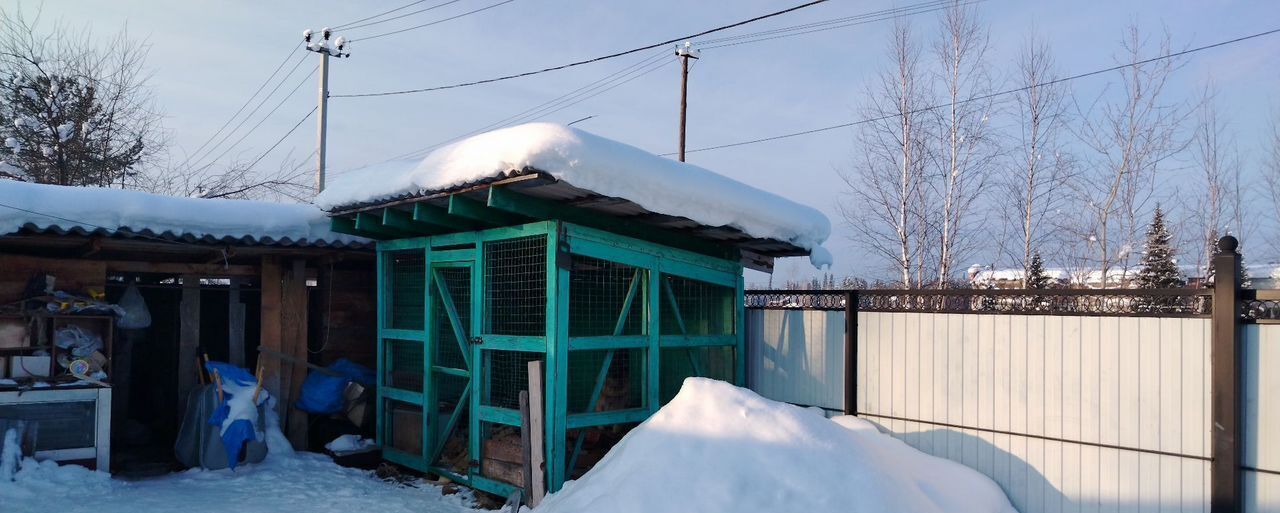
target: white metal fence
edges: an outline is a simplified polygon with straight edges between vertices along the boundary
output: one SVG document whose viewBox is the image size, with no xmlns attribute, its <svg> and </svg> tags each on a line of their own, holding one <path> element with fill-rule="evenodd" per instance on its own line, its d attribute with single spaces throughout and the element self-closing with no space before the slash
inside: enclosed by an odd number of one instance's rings
<svg viewBox="0 0 1280 513">
<path fill-rule="evenodd" d="M 1118 511 L 1209 511 L 1211 322 L 1208 318 L 893 312 L 859 312 L 857 322 L 857 413 L 922 451 L 966 464 L 996 480 L 1022 513 Z M 838 410 L 844 406 L 844 311 L 752 309 L 748 311 L 748 382 L 755 391 L 777 400 Z M 1245 363 L 1245 511 L 1280 512 L 1280 348 L 1280 325 L 1244 325 Z"/>
</svg>

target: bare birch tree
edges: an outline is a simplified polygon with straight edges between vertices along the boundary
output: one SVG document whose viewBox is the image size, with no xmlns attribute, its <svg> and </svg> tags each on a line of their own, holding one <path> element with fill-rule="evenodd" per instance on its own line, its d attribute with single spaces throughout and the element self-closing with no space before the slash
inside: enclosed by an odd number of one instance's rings
<svg viewBox="0 0 1280 513">
<path fill-rule="evenodd" d="M 1014 96 L 1019 121 L 1017 147 L 1012 153 L 1012 168 L 1004 182 L 1006 219 L 1018 225 L 1008 232 L 1017 244 L 1008 246 L 1006 254 L 1019 262 L 1023 271 L 1023 288 L 1030 287 L 1032 259 L 1037 252 L 1044 254 L 1043 247 L 1052 239 L 1053 231 L 1045 229 L 1048 215 L 1061 205 L 1064 196 L 1061 187 L 1069 177 L 1070 160 L 1064 153 L 1060 137 L 1067 121 L 1065 85 L 1051 83 L 1058 78 L 1050 48 L 1033 34 L 1025 41 L 1015 66 L 1019 90 Z"/>
<path fill-rule="evenodd" d="M 1263 177 L 1265 201 L 1270 210 L 1268 217 L 1275 223 L 1280 217 L 1280 113 L 1273 115 L 1268 138 L 1266 153 L 1263 158 L 1263 164 L 1261 168 Z M 1272 235 L 1266 238 L 1272 245 L 1271 251 L 1280 253 L 1280 225 L 1274 225 L 1270 227 L 1273 231 Z"/>
<path fill-rule="evenodd" d="M 839 210 L 854 231 L 855 241 L 892 264 L 901 286 L 910 288 L 920 283 L 921 246 L 927 230 L 922 208 L 927 204 L 924 182 L 925 136 L 919 111 L 925 107 L 924 85 L 919 67 L 920 48 L 909 25 L 900 21 L 895 24 L 887 52 L 893 63 L 892 67 L 880 73 L 876 82 L 867 92 L 866 116 L 874 121 L 861 125 L 856 135 L 857 153 L 852 170 L 841 174 L 848 187 Z"/>
<path fill-rule="evenodd" d="M 1142 63 L 1147 58 L 1172 53 L 1168 33 L 1152 46 L 1136 26 L 1129 26 L 1121 43 L 1121 87 L 1118 94 L 1104 94 L 1098 98 L 1099 112 L 1084 113 L 1079 137 L 1096 158 L 1090 165 L 1091 175 L 1072 182 L 1085 218 L 1076 235 L 1086 245 L 1101 276 L 1101 286 L 1109 285 L 1113 268 L 1119 267 L 1127 271 L 1139 246 L 1148 204 L 1152 198 L 1157 171 L 1163 162 L 1177 154 L 1187 146 L 1187 140 L 1178 134 L 1190 111 L 1181 103 L 1168 101 L 1165 97 L 1165 88 L 1171 75 L 1183 65 L 1182 60 L 1172 58 Z"/>
<path fill-rule="evenodd" d="M 1211 260 L 1216 251 L 1217 240 L 1227 232 L 1233 233 L 1243 242 L 1242 224 L 1244 215 L 1244 204 L 1242 200 L 1241 165 L 1234 138 L 1225 122 L 1219 118 L 1214 92 L 1211 85 L 1206 91 L 1197 112 L 1196 126 L 1191 149 L 1193 153 L 1200 181 L 1197 185 L 1192 214 L 1193 225 L 1198 236 L 1196 251 L 1197 259 L 1196 265 L 1202 276 L 1212 278 Z"/>
<path fill-rule="evenodd" d="M 945 96 L 942 103 L 947 107 L 934 110 L 939 146 L 937 194 L 940 200 L 937 223 L 938 227 L 937 283 L 941 289 L 947 286 L 957 261 L 973 248 L 976 239 L 972 237 L 968 224 L 977 202 L 987 185 L 991 167 L 999 151 L 990 136 L 988 121 L 993 109 L 991 78 L 986 60 L 989 38 L 972 5 L 956 1 L 943 13 L 940 24 L 940 36 L 932 48 L 940 68 L 936 79 Z"/>
</svg>

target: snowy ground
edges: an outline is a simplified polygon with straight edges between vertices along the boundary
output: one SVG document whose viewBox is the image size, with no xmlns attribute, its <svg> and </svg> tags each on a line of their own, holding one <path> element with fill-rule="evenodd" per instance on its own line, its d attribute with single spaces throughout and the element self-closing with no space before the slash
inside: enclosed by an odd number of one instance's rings
<svg viewBox="0 0 1280 513">
<path fill-rule="evenodd" d="M 425 483 L 414 487 L 395 484 L 378 479 L 369 472 L 340 467 L 323 455 L 305 454 L 269 457 L 263 464 L 241 466 L 238 470 L 201 471 L 193 470 L 158 478 L 136 481 L 123 481 L 76 466 L 58 466 L 50 462 L 33 466 L 29 459 L 18 473 L 16 482 L 0 482 L 0 511 L 7 513 L 171 513 L 271 513 L 286 512 L 327 513 L 440 513 L 472 512 L 470 494 L 443 496 L 439 487 Z"/>
<path fill-rule="evenodd" d="M 690 377 L 674 399 L 630 433 L 593 470 L 546 499 L 536 513 L 671 513 L 693 511 L 704 513 L 879 513 L 883 512 L 950 513 L 1016 513 L 999 486 L 981 474 L 960 464 L 924 454 L 855 417 L 830 419 L 798 407 L 765 399 L 750 391 L 717 381 Z M 261 464 L 241 466 L 237 471 L 191 471 L 143 481 L 123 481 L 78 467 L 25 460 L 14 481 L 4 479 L 7 469 L 0 465 L 0 513 L 278 513 L 449 513 L 474 511 L 470 494 L 443 496 L 439 487 L 424 483 L 408 487 L 377 479 L 368 472 L 338 466 L 323 455 L 278 452 Z"/>
</svg>

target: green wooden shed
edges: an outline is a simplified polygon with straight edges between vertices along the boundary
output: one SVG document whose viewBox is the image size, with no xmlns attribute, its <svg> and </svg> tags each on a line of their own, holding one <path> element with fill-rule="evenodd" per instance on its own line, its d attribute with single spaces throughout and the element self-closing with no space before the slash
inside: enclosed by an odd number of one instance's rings
<svg viewBox="0 0 1280 513">
<path fill-rule="evenodd" d="M 679 171 L 703 178 L 709 171 L 658 157 L 572 129 L 534 124 L 533 132 L 446 147 L 419 163 L 374 167 L 335 185 L 316 202 L 330 211 L 334 231 L 377 239 L 379 309 L 377 433 L 385 459 L 423 471 L 436 473 L 484 491 L 505 495 L 520 487 L 519 393 L 528 388 L 528 361 L 544 361 L 546 485 L 551 492 L 584 472 L 631 427 L 643 421 L 677 393 L 684 379 L 693 375 L 744 384 L 743 268 L 770 270 L 774 257 L 808 255 L 811 250 L 789 239 L 756 236 L 740 226 L 707 224 L 690 218 L 661 200 L 642 205 L 605 178 L 611 173 L 653 173 L 652 181 Z M 740 184 L 721 191 L 701 191 L 696 194 L 741 194 L 738 188 L 784 200 Z M 733 199 L 750 205 L 751 197 Z"/>
</svg>

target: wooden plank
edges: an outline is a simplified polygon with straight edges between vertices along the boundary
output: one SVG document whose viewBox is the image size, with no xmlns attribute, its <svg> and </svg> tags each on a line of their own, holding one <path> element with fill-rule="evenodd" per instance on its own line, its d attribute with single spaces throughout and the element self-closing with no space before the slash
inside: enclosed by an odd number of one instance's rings
<svg viewBox="0 0 1280 513">
<path fill-rule="evenodd" d="M 0 304 L 6 304 L 21 300 L 29 280 L 37 273 L 47 273 L 56 277 L 55 289 L 73 291 L 88 288 L 104 289 L 106 272 L 103 262 L 83 260 L 46 258 L 5 254 L 0 254 L 0 291 Z"/>
<path fill-rule="evenodd" d="M 411 213 L 391 208 L 387 208 L 383 210 L 382 224 L 385 227 L 412 233 L 419 235 L 432 235 L 446 233 L 446 230 L 434 225 L 415 221 Z"/>
<path fill-rule="evenodd" d="M 246 313 L 245 306 L 241 301 L 241 278 L 232 276 L 229 283 L 228 296 L 228 361 L 233 365 L 245 367 L 245 317 Z"/>
<path fill-rule="evenodd" d="M 197 360 L 200 356 L 200 285 L 198 276 L 184 275 L 182 279 L 182 296 L 179 308 L 179 342 L 177 368 L 178 415 L 181 417 L 186 411 L 188 394 L 196 384 L 198 376 Z"/>
<path fill-rule="evenodd" d="M 363 230 L 356 227 L 356 221 L 355 217 L 330 217 L 330 229 L 335 232 L 378 240 L 388 238 L 388 236 L 382 233 Z"/>
<path fill-rule="evenodd" d="M 528 498 L 528 506 L 536 507 L 546 492 L 545 439 L 543 435 L 545 431 L 545 411 L 543 396 L 544 386 L 543 379 L 544 367 L 542 361 L 538 360 L 528 362 L 528 380 L 530 423 L 530 465 L 532 470 L 533 478 L 531 485 L 531 494 Z"/>
<path fill-rule="evenodd" d="M 120 273 L 143 273 L 193 275 L 208 277 L 254 277 L 258 275 L 258 267 L 251 265 L 224 265 L 220 263 L 210 264 L 190 263 L 152 262 L 122 261 L 106 261 L 99 264 L 105 264 L 105 271 Z"/>
<path fill-rule="evenodd" d="M 471 199 L 461 195 L 456 194 L 449 196 L 448 214 L 458 216 L 491 226 L 507 226 L 528 223 L 531 219 L 527 217 L 514 214 L 504 210 L 489 207 L 486 203 Z"/>
<path fill-rule="evenodd" d="M 411 217 L 414 221 L 435 226 L 447 232 L 459 232 L 477 230 L 486 226 L 466 218 L 449 214 L 447 209 L 433 206 L 425 203 L 416 203 Z"/>
<path fill-rule="evenodd" d="M 301 259 L 295 259 L 290 262 L 290 272 L 286 275 L 282 285 L 282 352 L 290 355 L 298 362 L 308 362 L 308 296 L 306 282 L 306 261 Z M 282 399 L 288 405 L 293 404 L 300 395 L 302 385 L 307 373 L 306 365 L 296 363 L 288 366 L 288 372 L 282 372 L 283 383 L 280 389 L 288 394 Z M 307 414 L 299 410 L 289 410 L 286 420 L 286 434 L 296 449 L 303 450 L 307 449 Z"/>
<path fill-rule="evenodd" d="M 393 227 L 383 224 L 383 216 L 370 212 L 362 212 L 357 214 L 354 227 L 357 231 L 370 233 L 379 235 L 385 238 L 405 238 L 419 236 L 422 234 L 407 230 Z"/>
<path fill-rule="evenodd" d="M 281 270 L 278 259 L 273 256 L 264 256 L 260 268 L 260 345 L 282 353 L 282 310 L 281 306 L 282 292 Z M 279 359 L 258 357 L 257 361 L 264 371 L 264 388 L 279 399 L 281 391 L 281 374 L 282 364 Z M 277 401 L 277 412 L 283 418 L 288 405 L 282 401 Z"/>
<path fill-rule="evenodd" d="M 538 219 L 557 219 L 592 228 L 652 242 L 658 244 L 722 258 L 738 259 L 735 251 L 728 244 L 719 244 L 653 227 L 628 219 L 615 217 L 585 209 L 564 205 L 551 201 L 520 194 L 503 187 L 494 187 L 489 189 L 488 206 L 510 212 Z"/>
</svg>

